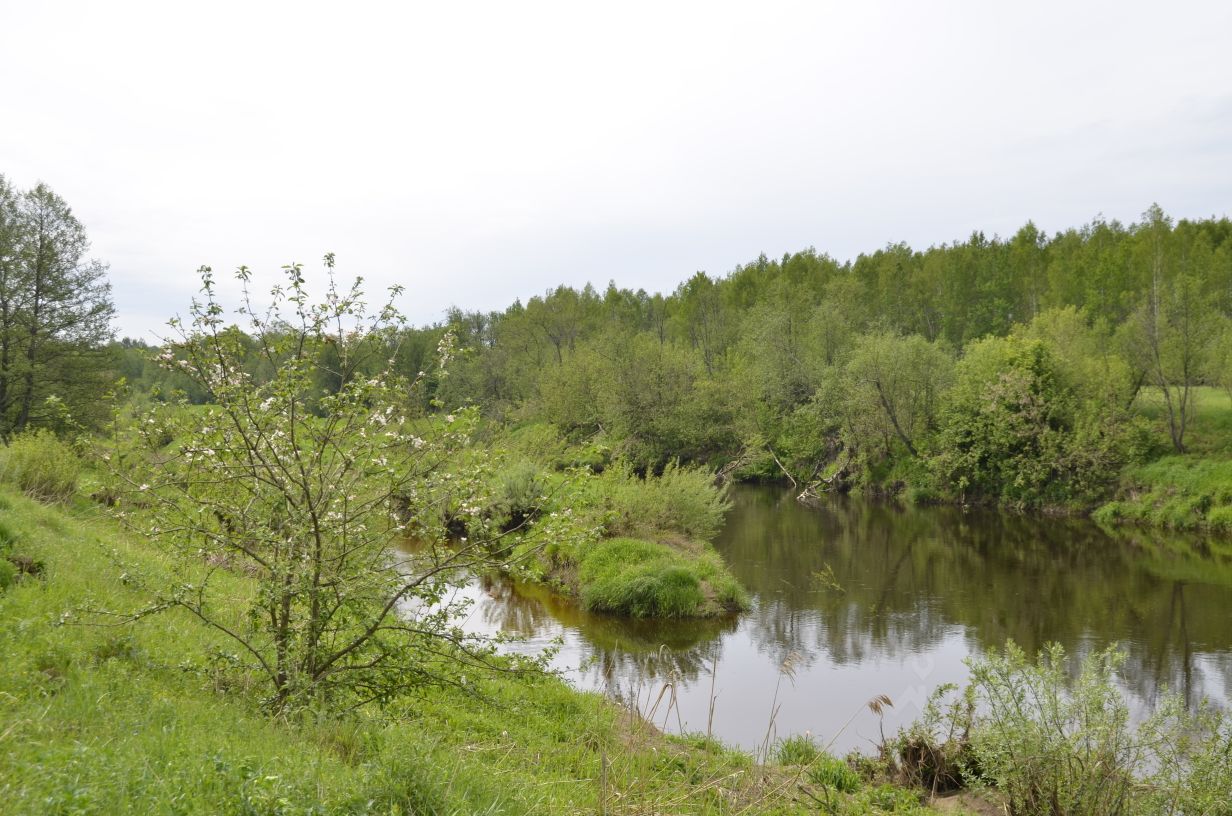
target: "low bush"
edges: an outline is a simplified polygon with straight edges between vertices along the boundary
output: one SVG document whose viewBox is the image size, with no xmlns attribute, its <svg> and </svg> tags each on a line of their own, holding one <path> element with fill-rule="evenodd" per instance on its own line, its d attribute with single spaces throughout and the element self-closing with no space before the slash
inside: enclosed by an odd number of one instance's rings
<svg viewBox="0 0 1232 816">
<path fill-rule="evenodd" d="M 80 462 L 73 448 L 59 439 L 48 430 L 40 430 L 15 437 L 4 452 L 0 470 L 5 480 L 14 483 L 27 495 L 45 502 L 65 502 L 75 493 L 80 472 Z"/>
<path fill-rule="evenodd" d="M 546 486 L 538 466 L 527 460 L 519 460 L 497 473 L 491 512 L 500 528 L 506 530 L 519 528 L 539 512 L 543 503 Z"/>
<path fill-rule="evenodd" d="M 610 467 L 594 480 L 591 491 L 593 504 L 604 511 L 606 525 L 610 534 L 656 538 L 672 533 L 703 541 L 710 541 L 722 526 L 723 518 L 730 505 L 721 489 L 715 487 L 713 474 L 705 469 L 670 463 L 660 476 L 639 477 L 626 466 Z"/>
<path fill-rule="evenodd" d="M 985 789 L 1005 802 L 1006 811 L 1015 816 L 1078 814 L 1085 816 L 1143 816 L 1161 814 L 1220 813 L 1232 796 L 1232 722 L 1225 714 L 1204 706 L 1191 712 L 1177 696 L 1164 696 L 1148 718 L 1135 725 L 1125 698 L 1116 682 L 1116 672 L 1125 656 L 1111 648 L 1086 658 L 1075 677 L 1066 666 L 1066 655 L 1059 645 L 1048 646 L 1034 661 L 1010 642 L 1004 650 L 970 662 L 972 683 L 945 709 L 935 697 L 926 709 L 924 719 L 899 738 L 900 763 L 911 779 L 907 748 L 916 743 L 927 745 L 934 779 L 941 773 L 934 759 L 943 758 L 945 771 L 958 767 L 964 782 Z M 956 690 L 949 686 L 940 693 L 951 694 Z"/>
</svg>

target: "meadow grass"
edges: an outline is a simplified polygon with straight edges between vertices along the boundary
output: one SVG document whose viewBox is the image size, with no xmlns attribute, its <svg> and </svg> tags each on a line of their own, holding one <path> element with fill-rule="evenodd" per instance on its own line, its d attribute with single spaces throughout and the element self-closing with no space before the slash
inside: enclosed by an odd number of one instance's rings
<svg viewBox="0 0 1232 816">
<path fill-rule="evenodd" d="M 680 617 L 717 615 L 737 611 L 747 606 L 747 595 L 714 551 L 698 545 L 699 552 L 686 554 L 679 549 L 662 543 L 630 538 L 603 539 L 589 546 L 582 554 L 578 566 L 579 595 L 583 605 L 589 609 L 630 615 L 636 617 Z"/>
<path fill-rule="evenodd" d="M 1221 532 L 1232 532 L 1232 458 L 1217 458 L 1191 454 L 1166 456 L 1147 464 L 1129 468 L 1122 476 L 1118 497 L 1097 509 L 1092 517 L 1103 523 L 1134 522 L 1180 530 L 1209 529 Z"/>
<path fill-rule="evenodd" d="M 321 711 L 271 717 L 260 708 L 260 690 L 214 669 L 235 646 L 182 613 L 166 612 L 122 626 L 87 610 L 135 611 L 150 601 L 150 588 L 169 582 L 172 563 L 158 551 L 125 531 L 80 497 L 68 507 L 44 507 L 7 488 L 0 490 L 5 557 L 16 554 L 44 565 L 40 576 L 21 576 L 0 593 L 0 801 L 6 814 L 86 813 L 263 814 L 383 814 L 806 813 L 814 810 L 797 796 L 798 774 L 756 764 L 751 756 L 703 739 L 665 737 L 634 715 L 599 696 L 575 691 L 554 676 L 493 673 L 471 678 L 463 689 L 430 687 L 382 708 L 343 714 Z M 252 587 L 243 576 L 228 577 L 239 617 Z M 864 792 L 850 798 L 850 812 L 879 812 Z M 916 800 L 901 790 L 893 812 L 917 812 Z"/>
</svg>

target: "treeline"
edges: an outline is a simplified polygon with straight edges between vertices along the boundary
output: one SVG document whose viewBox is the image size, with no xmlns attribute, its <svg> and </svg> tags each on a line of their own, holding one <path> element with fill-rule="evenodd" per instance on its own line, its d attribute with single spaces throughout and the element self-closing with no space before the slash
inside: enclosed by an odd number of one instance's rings
<svg viewBox="0 0 1232 816">
<path fill-rule="evenodd" d="M 439 392 L 449 405 L 473 401 L 503 420 L 551 422 L 574 439 L 600 434 L 641 467 L 656 469 L 676 457 L 720 466 L 738 461 L 737 476 L 789 476 L 803 486 L 913 488 L 918 494 L 1035 505 L 1088 500 L 1101 493 L 1124 464 L 1150 453 L 1150 438 L 1133 408 L 1144 386 L 1161 390 L 1173 448 L 1183 452 L 1197 385 L 1226 383 L 1226 329 L 1232 310 L 1232 223 L 1227 218 L 1174 222 L 1154 206 L 1134 225 L 1102 220 L 1050 236 L 1029 223 L 1007 240 L 975 234 L 966 241 L 917 251 L 899 243 L 844 264 L 810 249 L 772 261 L 764 256 L 717 279 L 699 272 L 666 297 L 616 288 L 559 288 L 495 314 L 455 312 L 447 322 L 465 353 Z"/>
<path fill-rule="evenodd" d="M 1193 389 L 1202 384 L 1229 384 L 1227 328 L 1232 311 L 1232 223 L 1227 218 L 1174 222 L 1154 205 L 1133 225 L 1102 220 L 1050 236 L 1029 223 L 1008 239 L 973 234 L 967 241 L 917 250 L 899 243 L 843 263 L 811 248 L 779 259 L 761 257 L 718 279 L 699 272 L 666 296 L 616 287 L 558 288 L 497 313 L 453 311 L 442 325 L 406 331 L 398 344 L 399 368 L 410 375 L 426 369 L 443 334 L 450 333 L 457 352 L 446 376 L 434 379 L 423 398 L 445 408 L 475 403 L 496 421 L 551 423 L 570 440 L 599 437 L 636 467 L 656 471 L 675 458 L 725 467 L 738 478 L 789 478 L 806 488 L 910 489 L 917 496 L 1039 505 L 1088 501 L 1101 494 L 1123 466 L 1150 454 L 1152 442 L 1134 404 L 1144 387 L 1162 394 L 1171 448 L 1182 453 L 1196 407 Z M 175 388 L 144 365 L 140 348 L 128 344 L 122 366 L 130 381 L 157 389 Z"/>
</svg>

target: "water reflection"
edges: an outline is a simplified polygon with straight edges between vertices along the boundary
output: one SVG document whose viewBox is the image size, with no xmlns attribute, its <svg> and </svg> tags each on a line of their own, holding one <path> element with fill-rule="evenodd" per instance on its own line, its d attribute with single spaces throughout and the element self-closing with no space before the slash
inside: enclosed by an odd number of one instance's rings
<svg viewBox="0 0 1232 816">
<path fill-rule="evenodd" d="M 479 599 L 470 626 L 487 631 L 514 631 L 529 638 L 520 648 L 536 649 L 558 637 L 564 641 L 556 662 L 579 685 L 626 696 L 669 678 L 676 680 L 684 727 L 705 730 L 709 716 L 712 666 L 716 668 L 714 730 L 720 737 L 752 749 L 761 744 L 769 727 L 781 734 L 810 730 L 839 750 L 866 747 L 881 728 L 873 714 L 864 711 L 844 730 L 844 724 L 873 694 L 886 693 L 896 702 L 884 724 L 887 731 L 914 719 L 928 692 L 939 683 L 965 679 L 964 658 L 1012 638 L 1030 652 L 1053 640 L 1079 656 L 1117 641 L 1129 652 L 1121 679 L 1138 706 L 1149 706 L 1164 687 L 1178 690 L 1192 703 L 1205 696 L 1224 703 L 1232 696 L 1232 547 L 1193 537 L 1165 536 L 1139 531 L 1111 536 L 1086 520 L 1046 519 L 946 508 L 907 508 L 840 497 L 805 509 L 780 490 L 744 487 L 733 493 L 734 506 L 716 546 L 755 599 L 752 611 L 724 621 L 650 623 L 589 614 L 541 589 L 486 578 L 465 590 Z M 781 708 L 775 723 L 769 723 L 770 703 L 778 685 Z M 780 666 L 791 655 L 795 678 L 781 678 Z"/>
<path fill-rule="evenodd" d="M 591 686 L 619 694 L 626 679 L 636 677 L 643 683 L 660 679 L 677 678 L 688 681 L 696 680 L 713 662 L 721 636 L 736 631 L 737 619 L 733 617 L 717 620 L 641 621 L 588 613 L 572 603 L 539 586 L 519 584 L 487 575 L 474 585 L 482 591 L 482 600 L 477 606 L 484 630 L 511 632 L 527 638 L 532 647 L 542 644 L 547 637 L 567 632 L 576 637 L 581 647 L 579 665 L 592 678 Z"/>
</svg>

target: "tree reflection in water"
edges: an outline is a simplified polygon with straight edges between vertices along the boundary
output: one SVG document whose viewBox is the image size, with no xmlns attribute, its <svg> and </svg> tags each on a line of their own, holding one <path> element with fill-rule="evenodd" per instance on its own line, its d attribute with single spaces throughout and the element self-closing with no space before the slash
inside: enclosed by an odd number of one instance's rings
<svg viewBox="0 0 1232 816">
<path fill-rule="evenodd" d="M 1055 640 L 1076 656 L 1118 641 L 1128 654 L 1121 680 L 1138 707 L 1149 706 L 1166 687 L 1181 692 L 1192 705 L 1204 696 L 1222 703 L 1232 697 L 1232 545 L 1197 537 L 1136 530 L 1108 533 L 1087 520 L 1049 519 L 945 507 L 916 508 L 838 497 L 806 509 L 778 488 L 737 487 L 732 508 L 716 547 L 754 597 L 754 609 L 739 618 L 707 621 L 634 621 L 589 613 L 541 588 L 488 577 L 473 589 L 480 594 L 477 612 L 483 629 L 520 633 L 539 645 L 558 635 L 566 641 L 556 665 L 574 671 L 578 684 L 622 695 L 672 678 L 694 727 L 705 727 L 712 663 L 728 702 L 727 722 L 718 716 L 717 734 L 750 747 L 764 736 L 766 717 L 734 711 L 742 698 L 770 698 L 781 662 L 792 652 L 798 654 L 795 684 L 785 692 L 779 732 L 835 729 L 870 695 L 883 692 L 918 701 L 924 687 L 963 677 L 962 657 L 1014 640 L 1030 653 Z M 836 748 L 861 747 L 858 733 L 836 743 Z M 908 706 L 894 715 L 910 722 Z"/>
</svg>

